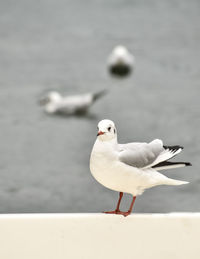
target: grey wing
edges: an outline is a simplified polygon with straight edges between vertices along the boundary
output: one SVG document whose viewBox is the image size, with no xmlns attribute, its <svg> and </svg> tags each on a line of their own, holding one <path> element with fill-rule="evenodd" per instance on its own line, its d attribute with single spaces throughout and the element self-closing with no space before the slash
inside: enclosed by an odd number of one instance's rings
<svg viewBox="0 0 200 259">
<path fill-rule="evenodd" d="M 147 167 L 152 164 L 161 153 L 164 150 L 162 141 L 158 139 L 155 140 L 149 143 L 135 143 L 123 144 L 119 145 L 120 150 L 119 155 L 119 160 L 124 163 L 134 167 L 141 168 Z"/>
</svg>

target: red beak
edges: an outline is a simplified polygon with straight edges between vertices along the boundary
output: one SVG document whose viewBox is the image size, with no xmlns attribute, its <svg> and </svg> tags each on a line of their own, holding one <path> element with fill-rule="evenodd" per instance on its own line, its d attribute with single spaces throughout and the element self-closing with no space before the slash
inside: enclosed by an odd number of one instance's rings
<svg viewBox="0 0 200 259">
<path fill-rule="evenodd" d="M 97 136 L 105 134 L 105 132 L 99 131 L 97 135 Z"/>
</svg>

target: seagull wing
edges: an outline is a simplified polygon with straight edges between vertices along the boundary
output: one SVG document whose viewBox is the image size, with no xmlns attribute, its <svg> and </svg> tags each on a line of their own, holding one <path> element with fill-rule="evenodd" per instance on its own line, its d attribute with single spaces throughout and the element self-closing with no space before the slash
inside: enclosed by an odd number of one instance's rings
<svg viewBox="0 0 200 259">
<path fill-rule="evenodd" d="M 89 107 L 92 103 L 92 94 L 82 94 L 84 95 L 80 95 L 68 96 L 64 97 L 62 102 L 59 107 L 59 111 L 61 112 L 72 113 L 82 113 L 86 112 Z"/>
<path fill-rule="evenodd" d="M 123 144 L 119 144 L 119 160 L 124 163 L 131 166 L 143 169 L 154 167 L 158 164 L 171 158 L 180 152 L 181 152 L 182 148 L 183 147 L 177 146 L 171 147 L 163 146 L 163 142 L 158 139 L 156 139 L 149 143 L 135 143 Z"/>
</svg>

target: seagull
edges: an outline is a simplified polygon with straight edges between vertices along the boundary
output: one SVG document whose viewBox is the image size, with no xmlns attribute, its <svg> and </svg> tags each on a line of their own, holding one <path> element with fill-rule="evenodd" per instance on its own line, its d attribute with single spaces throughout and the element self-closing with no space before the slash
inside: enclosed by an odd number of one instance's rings
<svg viewBox="0 0 200 259">
<path fill-rule="evenodd" d="M 133 55 L 128 51 L 126 47 L 122 46 L 118 46 L 114 48 L 108 59 L 108 67 L 111 74 L 116 76 L 123 77 L 124 77 L 130 74 L 133 69 L 135 59 Z"/>
<path fill-rule="evenodd" d="M 96 93 L 89 93 L 80 95 L 64 96 L 63 96 L 59 93 L 55 91 L 52 91 L 48 93 L 48 95 L 40 100 L 40 104 L 44 106 L 44 109 L 47 113 L 52 114 L 56 114 L 56 113 L 68 115 L 77 114 L 85 114 L 93 103 L 100 98 L 106 93 L 106 89 Z"/>
<path fill-rule="evenodd" d="M 183 147 L 177 145 L 175 146 L 164 146 L 161 139 L 156 139 L 150 142 L 150 143 L 136 142 L 124 144 L 118 144 L 117 137 L 117 131 L 113 121 L 105 119 L 98 123 L 98 134 L 91 153 L 90 162 L 90 169 L 93 176 L 100 184 L 112 190 L 119 192 L 119 198 L 116 209 L 113 211 L 106 211 L 103 213 L 114 214 L 120 214 L 127 217 L 132 211 L 136 196 L 141 195 L 146 189 L 160 185 L 178 185 L 187 184 L 188 182 L 169 178 L 158 172 L 161 170 L 182 167 L 192 165 L 187 162 L 170 162 L 169 159 L 170 159 L 182 151 Z M 132 195 L 133 197 L 129 210 L 124 212 L 120 210 L 120 204 L 124 192 Z"/>
</svg>

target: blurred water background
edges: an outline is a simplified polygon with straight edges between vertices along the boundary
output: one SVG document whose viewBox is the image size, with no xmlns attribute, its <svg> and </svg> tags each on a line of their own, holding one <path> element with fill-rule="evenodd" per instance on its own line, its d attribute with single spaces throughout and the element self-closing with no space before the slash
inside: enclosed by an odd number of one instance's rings
<svg viewBox="0 0 200 259">
<path fill-rule="evenodd" d="M 190 161 L 194 167 L 165 171 L 170 177 L 191 182 L 188 186 L 174 187 L 161 186 L 148 190 L 135 201 L 135 212 L 200 211 L 199 193 L 200 189 L 200 165 L 199 160 L 200 142 L 200 61 L 200 1 L 196 0 L 141 1 L 119 0 L 78 0 L 74 1 L 62 0 L 17 0 L 0 0 L 0 213 L 40 212 L 98 212 L 115 207 L 118 194 L 103 187 L 92 178 L 89 169 L 89 156 L 96 137 L 96 127 L 99 120 L 106 118 L 114 120 L 118 129 L 118 138 L 121 143 L 132 141 L 150 141 L 155 138 L 162 138 L 166 145 L 180 144 L 185 147 L 184 152 L 175 160 Z M 50 89 L 54 89 L 66 94 L 72 94 L 109 89 L 109 94 L 94 105 L 87 117 L 63 117 L 46 115 L 36 103 L 40 95 Z M 106 69 L 106 59 L 113 47 L 119 44 L 125 45 L 136 56 L 136 68 L 133 75 L 126 79 L 121 80 L 110 77 Z M 131 198 L 127 196 L 123 204 L 124 209 L 128 206 Z"/>
</svg>

